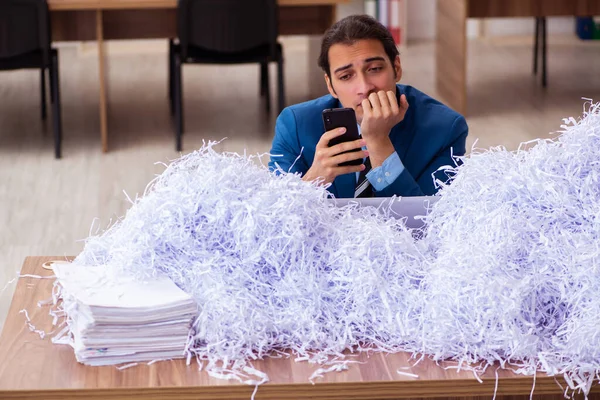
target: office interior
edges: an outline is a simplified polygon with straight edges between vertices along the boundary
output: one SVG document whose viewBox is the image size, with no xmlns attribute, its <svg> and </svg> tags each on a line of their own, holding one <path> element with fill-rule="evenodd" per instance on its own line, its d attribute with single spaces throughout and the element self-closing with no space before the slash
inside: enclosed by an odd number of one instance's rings
<svg viewBox="0 0 600 400">
<path fill-rule="evenodd" d="M 181 151 L 177 149 L 174 121 L 169 102 L 169 42 L 166 38 L 106 39 L 101 42 L 93 40 L 94 30 L 90 27 L 85 40 L 51 41 L 59 56 L 58 70 L 62 132 L 60 158 L 56 157 L 53 105 L 49 78 L 46 79 L 46 118 L 41 117 L 39 69 L 0 70 L 0 249 L 0 327 L 5 319 L 23 259 L 31 255 L 73 256 L 80 252 L 91 229 L 106 227 L 124 214 L 130 205 L 124 192 L 132 197 L 143 192 L 147 184 L 165 169 L 162 164 L 194 151 L 210 141 L 216 141 L 215 150 L 263 155 L 269 151 L 278 110 L 277 64 L 269 63 L 271 108 L 268 112 L 261 92 L 259 65 L 184 64 L 182 78 L 184 107 Z M 537 73 L 533 73 L 536 20 L 535 16 L 515 17 L 468 17 L 466 23 L 466 107 L 462 109 L 469 126 L 467 153 L 501 145 L 514 151 L 521 142 L 555 137 L 564 117 L 581 117 L 587 99 L 600 100 L 600 40 L 582 40 L 577 33 L 577 20 L 575 15 L 551 15 L 546 18 L 547 82 L 543 85 L 540 58 Z M 446 79 L 436 67 L 439 4 L 434 0 L 407 0 L 406 5 L 405 31 L 406 39 L 400 50 L 404 74 L 400 83 L 413 86 L 443 102 L 447 101 L 437 81 Z M 284 56 L 285 105 L 297 104 L 326 93 L 322 73 L 315 65 L 320 34 L 293 33 L 279 36 Z M 331 18 L 338 20 L 348 15 L 365 12 L 366 2 L 359 0 L 334 2 Z M 105 32 L 115 28 L 106 15 Z M 93 23 L 98 16 L 91 9 L 88 19 Z M 136 23 L 145 24 L 141 17 Z"/>
</svg>

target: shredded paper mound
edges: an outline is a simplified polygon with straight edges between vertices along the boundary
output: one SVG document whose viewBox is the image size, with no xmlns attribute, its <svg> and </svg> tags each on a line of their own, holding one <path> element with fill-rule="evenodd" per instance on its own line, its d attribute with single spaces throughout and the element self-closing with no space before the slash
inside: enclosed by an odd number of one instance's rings
<svg viewBox="0 0 600 400">
<path fill-rule="evenodd" d="M 338 207 L 328 200 L 325 187 L 303 182 L 297 174 L 274 174 L 248 156 L 215 152 L 212 143 L 171 163 L 132 204 L 126 215 L 103 233 L 88 238 L 84 249 L 74 262 L 81 265 L 112 265 L 143 279 L 165 274 L 197 301 L 199 313 L 190 330 L 186 354 L 197 359 L 213 376 L 254 383 L 267 381 L 265 374 L 252 368 L 252 360 L 286 354 L 321 364 L 316 373 L 341 369 L 349 359 L 342 354 L 346 349 L 391 352 L 406 351 L 436 360 L 454 360 L 479 372 L 495 363 L 523 374 L 534 374 L 536 370 L 563 376 L 572 390 L 588 392 L 600 369 L 600 273 L 599 269 L 600 203 L 600 105 L 588 104 L 581 120 L 567 119 L 558 138 L 527 143 L 513 153 L 501 148 L 475 152 L 464 158 L 451 185 L 443 186 L 428 218 L 425 230 L 417 235 L 387 211 L 353 205 Z"/>
</svg>

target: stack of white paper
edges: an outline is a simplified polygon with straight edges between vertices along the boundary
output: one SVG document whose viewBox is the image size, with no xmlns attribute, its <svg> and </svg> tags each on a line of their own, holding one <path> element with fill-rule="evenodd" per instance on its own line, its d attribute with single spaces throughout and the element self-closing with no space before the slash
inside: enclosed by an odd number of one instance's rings
<svg viewBox="0 0 600 400">
<path fill-rule="evenodd" d="M 74 348 L 77 360 L 87 365 L 107 365 L 141 361 L 183 358 L 191 323 L 197 314 L 197 306 L 193 299 L 179 288 L 166 276 L 147 281 L 141 281 L 121 273 L 114 268 L 106 266 L 80 266 L 69 264 L 56 264 L 52 267 L 62 288 L 61 295 L 71 334 L 69 342 Z"/>
</svg>

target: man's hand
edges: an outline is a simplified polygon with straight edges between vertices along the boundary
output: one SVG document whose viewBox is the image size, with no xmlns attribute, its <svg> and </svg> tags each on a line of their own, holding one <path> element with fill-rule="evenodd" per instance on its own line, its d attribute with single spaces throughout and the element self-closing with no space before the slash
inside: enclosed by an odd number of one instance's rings
<svg viewBox="0 0 600 400">
<path fill-rule="evenodd" d="M 393 146 L 389 138 L 389 134 L 392 128 L 403 120 L 409 105 L 404 94 L 400 96 L 400 105 L 397 101 L 395 91 L 378 91 L 380 92 L 370 94 L 368 98 L 363 100 L 361 104 L 363 111 L 363 116 L 361 124 L 361 135 L 365 140 L 367 144 L 367 148 L 371 155 L 371 163 L 373 168 L 382 165 L 383 161 L 395 151 Z"/>
<path fill-rule="evenodd" d="M 349 142 L 345 142 L 329 147 L 328 145 L 330 140 L 345 133 L 346 128 L 337 128 L 324 133 L 316 146 L 315 157 L 311 167 L 305 174 L 302 179 L 306 181 L 312 181 L 319 178 L 323 179 L 323 183 L 331 183 L 337 176 L 350 173 L 355 173 L 361 171 L 365 168 L 364 164 L 359 165 L 339 166 L 342 163 L 367 157 L 369 153 L 360 149 L 365 145 L 365 141 L 361 139 Z M 346 153 L 343 152 L 350 151 Z"/>
<path fill-rule="evenodd" d="M 361 124 L 361 135 L 367 140 L 385 136 L 386 138 L 394 126 L 403 120 L 409 105 L 404 94 L 400 97 L 400 106 L 396 99 L 395 91 L 380 91 L 379 92 L 370 94 L 368 98 L 363 100 L 361 104 L 363 111 L 363 116 Z"/>
</svg>

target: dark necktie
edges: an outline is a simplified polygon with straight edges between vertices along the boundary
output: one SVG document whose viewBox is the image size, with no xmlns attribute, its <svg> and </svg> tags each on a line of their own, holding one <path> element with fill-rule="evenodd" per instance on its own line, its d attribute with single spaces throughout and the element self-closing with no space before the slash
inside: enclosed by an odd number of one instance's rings
<svg viewBox="0 0 600 400">
<path fill-rule="evenodd" d="M 373 189 L 369 181 L 366 176 L 371 169 L 370 157 L 367 157 L 365 163 L 365 169 L 360 172 L 356 187 L 355 188 L 355 192 L 354 197 L 356 198 L 373 197 Z"/>
</svg>

